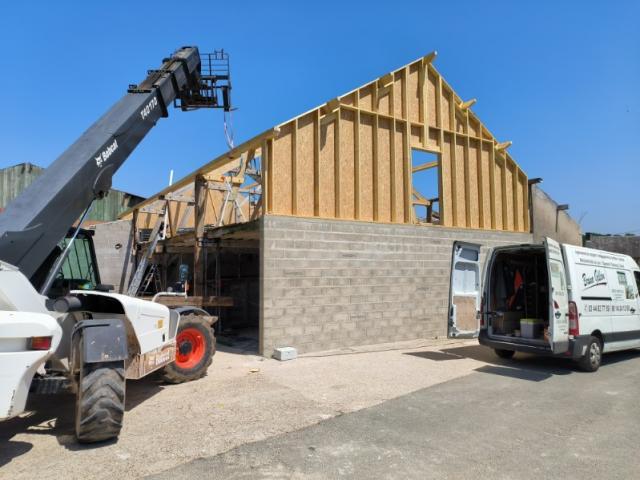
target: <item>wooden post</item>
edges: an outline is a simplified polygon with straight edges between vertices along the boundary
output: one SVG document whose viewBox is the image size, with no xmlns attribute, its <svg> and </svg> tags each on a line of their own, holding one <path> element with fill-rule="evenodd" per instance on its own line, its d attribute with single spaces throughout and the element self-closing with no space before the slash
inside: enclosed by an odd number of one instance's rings
<svg viewBox="0 0 640 480">
<path fill-rule="evenodd" d="M 206 296 L 205 287 L 205 253 L 203 245 L 205 230 L 206 199 L 207 195 L 206 180 L 201 174 L 195 177 L 195 206 L 194 213 L 195 217 L 194 242 L 194 288 L 192 294 L 195 296 Z"/>
</svg>

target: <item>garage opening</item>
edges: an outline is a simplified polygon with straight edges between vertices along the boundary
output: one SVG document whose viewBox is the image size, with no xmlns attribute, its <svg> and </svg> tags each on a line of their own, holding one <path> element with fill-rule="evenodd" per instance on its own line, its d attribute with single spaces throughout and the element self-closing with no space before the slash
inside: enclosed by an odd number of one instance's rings
<svg viewBox="0 0 640 480">
<path fill-rule="evenodd" d="M 490 266 L 489 293 L 488 304 L 492 319 L 489 326 L 489 336 L 496 338 L 506 338 L 510 341 L 532 344 L 548 345 L 549 309 L 548 305 L 549 291 L 547 265 L 544 247 L 533 248 L 498 253 Z"/>
<path fill-rule="evenodd" d="M 159 243 L 162 253 L 155 254 L 145 276 L 146 281 L 141 285 L 141 294 L 150 299 L 156 292 L 186 292 L 188 298 L 185 301 L 205 310 L 218 319 L 214 327 L 219 347 L 227 346 L 241 351 L 259 352 L 259 301 L 260 257 L 258 221 L 244 223 L 207 229 L 202 244 L 202 277 L 204 281 L 201 292 L 196 292 L 194 271 L 196 266 L 192 233 L 177 235 Z"/>
</svg>

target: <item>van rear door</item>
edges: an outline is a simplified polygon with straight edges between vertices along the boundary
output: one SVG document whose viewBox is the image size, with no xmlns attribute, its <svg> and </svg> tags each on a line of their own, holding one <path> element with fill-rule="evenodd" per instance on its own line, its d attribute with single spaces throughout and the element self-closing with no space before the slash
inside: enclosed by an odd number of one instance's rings
<svg viewBox="0 0 640 480">
<path fill-rule="evenodd" d="M 550 287 L 549 304 L 549 339 L 552 351 L 556 354 L 566 352 L 569 346 L 568 296 L 568 293 L 564 262 L 560 244 L 551 238 L 545 238 L 545 243 L 547 266 Z"/>
<path fill-rule="evenodd" d="M 451 274 L 448 331 L 448 338 L 472 338 L 477 336 L 479 331 L 479 324 L 478 313 L 480 306 L 481 284 L 480 273 L 480 245 L 455 241 L 453 247 Z"/>
</svg>

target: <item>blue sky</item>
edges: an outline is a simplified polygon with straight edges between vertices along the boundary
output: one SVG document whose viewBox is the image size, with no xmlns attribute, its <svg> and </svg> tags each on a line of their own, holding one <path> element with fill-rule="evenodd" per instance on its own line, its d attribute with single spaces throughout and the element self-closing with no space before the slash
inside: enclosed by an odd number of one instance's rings
<svg viewBox="0 0 640 480">
<path fill-rule="evenodd" d="M 315 2 L 166 2 L 157 0 L 150 5 L 127 2 L 3 2 L 0 8 L 0 40 L 3 47 L 2 102 L 0 118 L 0 167 L 26 162 L 47 166 L 125 92 L 128 84 L 140 82 L 148 69 L 157 68 L 161 59 L 181 45 L 198 45 L 202 51 L 224 48 L 231 54 L 236 143 L 434 50 L 439 51 L 435 66 L 463 98 L 478 98 L 474 111 L 500 140 L 513 140 L 510 153 L 530 177 L 544 177 L 543 188 L 561 203 L 570 203 L 573 218 L 581 218 L 584 231 L 612 232 L 640 231 L 640 1 L 517 1 Z M 225 151 L 221 111 L 173 112 L 152 131 L 117 174 L 113 187 L 147 196 L 163 188 L 173 167 L 177 179 Z"/>
</svg>

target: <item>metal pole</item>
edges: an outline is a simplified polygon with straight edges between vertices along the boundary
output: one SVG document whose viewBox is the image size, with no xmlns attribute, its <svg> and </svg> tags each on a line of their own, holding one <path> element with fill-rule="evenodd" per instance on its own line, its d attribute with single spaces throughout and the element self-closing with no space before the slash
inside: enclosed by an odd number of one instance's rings
<svg viewBox="0 0 640 480">
<path fill-rule="evenodd" d="M 71 238 L 67 244 L 64 251 L 63 251 L 52 268 L 49 272 L 47 278 L 42 287 L 40 293 L 42 295 L 47 295 L 48 292 L 54 280 L 64 261 L 67 257 L 74 242 L 85 219 L 89 213 L 93 205 L 93 199 L 80 218 L 78 225 Z"/>
</svg>

